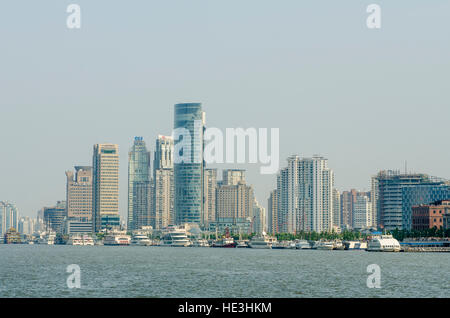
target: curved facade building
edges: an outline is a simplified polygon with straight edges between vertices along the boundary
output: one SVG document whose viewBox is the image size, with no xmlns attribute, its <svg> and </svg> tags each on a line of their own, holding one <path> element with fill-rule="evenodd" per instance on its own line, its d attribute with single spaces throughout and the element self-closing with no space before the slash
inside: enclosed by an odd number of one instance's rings
<svg viewBox="0 0 450 318">
<path fill-rule="evenodd" d="M 176 224 L 189 223 L 201 223 L 203 211 L 203 170 L 204 166 L 203 157 L 203 138 L 204 114 L 200 103 L 175 104 L 174 126 L 175 132 L 174 144 L 175 148 L 174 155 L 174 178 L 175 202 L 174 206 L 176 219 Z M 177 136 L 179 132 L 183 136 Z M 182 148 L 178 143 L 182 143 Z"/>
</svg>

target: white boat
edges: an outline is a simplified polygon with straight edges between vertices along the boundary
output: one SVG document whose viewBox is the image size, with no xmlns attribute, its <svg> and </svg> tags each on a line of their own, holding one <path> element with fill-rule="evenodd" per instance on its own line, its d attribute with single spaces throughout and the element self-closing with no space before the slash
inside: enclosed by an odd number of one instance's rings
<svg viewBox="0 0 450 318">
<path fill-rule="evenodd" d="M 152 240 L 147 236 L 143 234 L 138 234 L 134 235 L 131 241 L 131 245 L 140 246 L 151 246 L 152 244 Z"/>
<path fill-rule="evenodd" d="M 307 242 L 309 241 L 303 240 L 299 240 L 297 241 L 296 241 L 295 245 L 296 249 L 311 249 L 311 245 Z"/>
<path fill-rule="evenodd" d="M 338 240 L 334 241 L 334 244 L 333 249 L 336 250 L 344 250 L 345 248 L 345 247 L 342 241 Z"/>
<path fill-rule="evenodd" d="M 368 242 L 366 251 L 377 252 L 400 252 L 401 248 L 400 247 L 400 243 L 391 235 L 377 235 L 372 237 L 372 239 Z"/>
<path fill-rule="evenodd" d="M 333 250 L 334 248 L 334 244 L 333 242 L 323 241 L 319 241 L 315 243 L 315 248 L 319 250 Z"/>
<path fill-rule="evenodd" d="M 254 237 L 250 240 L 248 244 L 250 248 L 263 249 L 271 249 L 273 244 L 278 240 L 274 237 L 270 236 L 264 233 L 260 236 Z"/>
<path fill-rule="evenodd" d="M 52 231 L 48 231 L 50 232 L 45 232 L 37 239 L 36 243 L 38 244 L 49 245 L 55 245 L 56 233 Z"/>
<path fill-rule="evenodd" d="M 206 239 L 200 239 L 195 241 L 194 241 L 191 246 L 194 247 L 210 247 L 210 245 Z"/>
<path fill-rule="evenodd" d="M 191 242 L 187 236 L 186 229 L 182 228 L 183 227 L 171 226 L 169 225 L 166 230 L 162 240 L 164 242 L 159 246 L 181 247 L 187 247 L 191 245 Z"/>
<path fill-rule="evenodd" d="M 237 248 L 248 248 L 249 246 L 248 247 L 248 242 L 246 241 L 241 240 L 237 241 L 236 249 Z"/>
<path fill-rule="evenodd" d="M 67 245 L 84 245 L 83 243 L 83 239 L 81 235 L 72 235 L 67 242 Z"/>
<path fill-rule="evenodd" d="M 106 234 L 103 243 L 106 246 L 126 246 L 130 245 L 131 240 L 130 236 L 125 233 L 127 232 L 121 231 L 117 231 Z"/>
<path fill-rule="evenodd" d="M 296 243 L 287 241 L 282 241 L 284 242 L 274 242 L 272 245 L 272 249 L 296 249 Z"/>
<path fill-rule="evenodd" d="M 92 237 L 88 235 L 83 235 L 82 239 L 84 247 L 85 246 L 95 246 L 94 241 Z"/>
</svg>

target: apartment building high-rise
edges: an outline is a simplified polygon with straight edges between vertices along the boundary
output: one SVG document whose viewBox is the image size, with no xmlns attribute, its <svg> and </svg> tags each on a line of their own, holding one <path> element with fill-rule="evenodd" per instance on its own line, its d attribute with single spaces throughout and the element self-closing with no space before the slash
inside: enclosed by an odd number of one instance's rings
<svg viewBox="0 0 450 318">
<path fill-rule="evenodd" d="M 353 205 L 352 218 L 352 227 L 356 229 L 364 229 L 372 226 L 372 206 L 369 197 L 365 195 L 357 195 L 355 201 Z"/>
<path fill-rule="evenodd" d="M 271 191 L 268 200 L 268 213 L 267 218 L 268 226 L 267 224 L 268 230 L 268 232 L 274 234 L 279 233 L 278 224 L 278 192 L 275 188 L 275 190 Z"/>
<path fill-rule="evenodd" d="M 332 170 L 328 168 L 328 160 L 319 156 L 315 156 L 311 158 L 300 158 L 297 156 L 292 156 L 288 158 L 288 166 L 280 171 L 277 178 L 278 204 L 278 221 L 280 230 L 284 232 L 294 233 L 298 231 L 314 231 L 318 232 L 331 231 L 333 224 L 333 198 L 334 174 Z"/>
<path fill-rule="evenodd" d="M 99 232 L 103 229 L 121 226 L 120 225 L 119 208 L 119 147 L 115 144 L 94 144 L 93 165 L 93 229 L 95 233 Z"/>
<path fill-rule="evenodd" d="M 266 211 L 264 207 L 263 208 L 255 198 L 254 200 L 252 218 L 253 223 L 252 224 L 252 232 L 255 233 L 260 234 L 264 232 L 265 233 L 267 232 L 266 213 Z"/>
<path fill-rule="evenodd" d="M 373 213 L 378 225 L 386 230 L 405 229 L 408 227 L 408 219 L 411 220 L 411 212 L 409 211 L 408 215 L 404 215 L 403 210 L 404 200 L 404 193 L 405 189 L 425 185 L 437 186 L 441 185 L 445 185 L 445 181 L 441 179 L 429 176 L 425 174 L 409 173 L 401 173 L 398 171 L 389 170 L 387 171 L 380 171 L 377 175 L 372 177 L 372 195 L 375 201 L 373 206 L 376 210 Z"/>
<path fill-rule="evenodd" d="M 336 228 L 341 228 L 341 195 L 340 191 L 334 188 L 333 189 L 333 227 Z"/>
<path fill-rule="evenodd" d="M 222 184 L 225 185 L 236 185 L 240 183 L 246 183 L 245 176 L 245 170 L 241 169 L 224 169 L 222 173 Z"/>
<path fill-rule="evenodd" d="M 216 201 L 217 179 L 217 169 L 204 169 L 204 205 L 203 203 L 204 210 L 203 215 L 202 224 L 208 227 L 210 223 L 215 222 L 216 218 Z"/>
<path fill-rule="evenodd" d="M 153 184 L 149 181 L 133 181 L 132 206 L 133 215 L 132 220 L 128 228 L 130 230 L 138 230 L 144 227 L 150 226 L 155 227 L 155 222 L 154 217 L 152 213 L 153 189 Z"/>
<path fill-rule="evenodd" d="M 154 154 L 153 167 L 154 172 L 159 169 L 173 169 L 173 161 L 174 141 L 172 136 L 158 135 L 156 142 Z"/>
<path fill-rule="evenodd" d="M 10 228 L 14 228 L 16 231 L 18 228 L 19 216 L 17 207 L 13 203 L 5 201 L 0 201 L 0 235 L 3 236 Z"/>
<path fill-rule="evenodd" d="M 205 122 L 205 116 L 200 103 L 175 104 L 174 125 L 174 170 L 175 192 L 175 212 L 177 224 L 190 223 L 195 223 L 200 224 L 202 220 L 204 195 L 203 194 L 203 171 L 204 167 L 203 152 L 204 146 L 203 133 Z"/>
<path fill-rule="evenodd" d="M 128 154 L 128 209 L 127 226 L 128 230 L 136 230 L 150 222 L 151 204 L 151 195 L 152 191 L 151 186 L 150 153 L 147 149 L 143 137 L 135 137 L 134 142 Z M 139 190 L 135 191 L 136 184 L 139 184 Z M 140 211 L 134 211 L 135 205 Z"/>
<path fill-rule="evenodd" d="M 174 182 L 173 159 L 174 144 L 173 139 L 171 136 L 158 135 L 154 154 L 153 174 L 154 178 L 153 201 L 152 215 L 154 220 L 152 226 L 156 229 L 160 230 L 175 222 L 174 209 Z"/>
<path fill-rule="evenodd" d="M 226 184 L 223 182 L 217 187 L 216 194 L 216 222 L 228 222 L 234 224 L 238 223 L 247 218 L 253 218 L 254 194 L 253 187 L 248 185 L 245 182 L 241 181 L 236 184 Z"/>
</svg>

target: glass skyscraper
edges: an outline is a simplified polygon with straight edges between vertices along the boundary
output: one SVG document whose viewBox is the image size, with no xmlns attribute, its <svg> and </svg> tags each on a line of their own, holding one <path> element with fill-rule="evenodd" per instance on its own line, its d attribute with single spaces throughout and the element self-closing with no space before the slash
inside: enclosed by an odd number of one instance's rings
<svg viewBox="0 0 450 318">
<path fill-rule="evenodd" d="M 146 197 L 151 195 L 150 189 L 148 189 L 150 182 L 150 152 L 148 152 L 143 137 L 135 137 L 133 146 L 131 148 L 128 155 L 128 217 L 127 228 L 131 230 L 139 228 L 138 224 L 145 225 L 141 222 L 135 222 L 139 218 L 141 221 L 147 214 L 147 220 L 150 215 L 150 208 L 148 207 L 148 203 L 144 204 L 143 209 L 140 206 L 137 201 L 142 202 L 147 202 L 151 199 Z M 135 191 L 136 184 L 140 187 L 139 191 Z M 141 211 L 134 211 L 135 208 Z"/>
<path fill-rule="evenodd" d="M 175 207 L 176 223 L 180 224 L 185 223 L 201 223 L 202 212 L 203 208 L 203 170 L 204 166 L 203 157 L 203 140 L 204 114 L 200 103 L 175 104 L 174 125 L 175 133 L 174 146 L 175 144 L 174 162 L 175 200 Z M 183 137 L 176 137 L 177 131 L 189 132 L 190 138 L 183 140 Z M 179 143 L 183 143 L 184 147 L 180 148 Z"/>
</svg>

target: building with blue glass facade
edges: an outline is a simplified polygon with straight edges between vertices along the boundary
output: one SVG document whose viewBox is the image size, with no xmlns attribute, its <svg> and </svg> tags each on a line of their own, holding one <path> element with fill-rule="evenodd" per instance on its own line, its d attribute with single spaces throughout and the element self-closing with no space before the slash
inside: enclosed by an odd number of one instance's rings
<svg viewBox="0 0 450 318">
<path fill-rule="evenodd" d="M 203 145 L 204 113 L 200 103 L 184 103 L 175 105 L 174 124 L 174 188 L 175 202 L 174 206 L 176 221 L 177 224 L 190 223 L 201 223 L 203 207 L 203 171 L 204 167 L 203 154 Z"/>
<path fill-rule="evenodd" d="M 419 185 L 402 189 L 402 212 L 403 222 L 402 220 L 403 229 L 410 230 L 412 229 L 412 207 L 418 205 L 425 204 L 429 204 L 437 201 L 450 199 L 450 185 L 444 185 L 440 184 L 438 185 Z"/>
<path fill-rule="evenodd" d="M 411 212 L 405 212 L 406 210 L 410 211 L 408 207 L 420 203 L 422 197 L 426 201 L 428 197 L 424 196 L 427 190 L 415 190 L 418 192 L 405 192 L 407 203 L 403 202 L 405 189 L 416 189 L 421 186 L 436 187 L 443 186 L 447 183 L 444 180 L 424 174 L 411 174 L 407 173 L 403 174 L 398 171 L 382 171 L 372 178 L 372 194 L 374 202 L 375 214 L 379 226 L 387 230 L 404 229 L 408 229 L 408 224 L 410 224 Z M 433 200 L 429 202 L 421 202 L 424 203 L 431 203 Z"/>
</svg>

